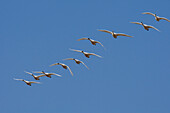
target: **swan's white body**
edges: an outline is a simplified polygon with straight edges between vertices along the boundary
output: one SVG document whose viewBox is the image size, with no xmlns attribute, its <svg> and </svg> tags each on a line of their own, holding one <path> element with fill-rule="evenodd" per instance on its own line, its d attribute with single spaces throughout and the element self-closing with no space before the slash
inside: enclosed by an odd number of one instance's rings
<svg viewBox="0 0 170 113">
<path fill-rule="evenodd" d="M 98 41 L 96 41 L 92 39 L 88 38 L 81 38 L 76 41 L 84 40 L 88 40 L 93 44 L 91 45 L 96 45 L 96 43 L 100 44 L 103 48 L 104 46 Z"/>
<path fill-rule="evenodd" d="M 29 74 L 33 76 L 35 80 L 41 80 L 39 78 L 44 76 L 46 75 L 39 75 L 37 76 L 32 73 L 28 72 L 25 71 L 25 73 Z"/>
<path fill-rule="evenodd" d="M 155 17 L 155 20 L 159 22 L 161 20 L 165 20 L 169 22 L 170 22 L 170 20 L 164 17 L 160 17 L 155 14 L 154 14 L 150 12 L 145 12 L 141 14 L 146 14 L 151 15 Z"/>
<path fill-rule="evenodd" d="M 51 78 L 51 75 L 55 75 L 59 77 L 61 77 L 61 75 L 54 73 L 47 73 L 43 71 L 41 72 L 33 72 L 35 73 L 39 73 L 44 74 L 40 76 L 46 76 L 50 78 Z"/>
<path fill-rule="evenodd" d="M 27 85 L 31 86 L 32 83 L 40 84 L 40 82 L 31 81 L 27 81 L 23 79 L 15 79 L 14 77 L 14 80 L 24 81 Z"/>
<path fill-rule="evenodd" d="M 65 64 L 61 63 L 56 63 L 49 66 L 60 65 L 65 69 L 69 69 L 70 72 L 73 77 L 73 73 L 70 68 L 70 67 Z"/>
<path fill-rule="evenodd" d="M 115 38 L 117 38 L 117 36 L 124 36 L 128 37 L 132 37 L 134 36 L 127 35 L 123 33 L 115 33 L 114 31 L 102 30 L 97 30 L 100 31 L 105 32 L 110 34 Z"/>
<path fill-rule="evenodd" d="M 92 53 L 85 52 L 80 50 L 71 49 L 69 50 L 74 51 L 82 53 L 88 58 L 90 58 L 90 55 L 92 55 L 102 58 L 101 56 L 96 54 Z"/>
<path fill-rule="evenodd" d="M 88 65 L 85 65 L 85 63 L 77 59 L 72 58 L 69 58 L 65 59 L 62 60 L 73 60 L 78 64 L 82 63 L 87 69 L 90 69 L 86 66 Z"/>
<path fill-rule="evenodd" d="M 143 26 L 145 30 L 149 31 L 149 27 L 150 28 L 154 29 L 160 32 L 158 29 L 150 25 L 143 24 L 143 22 L 129 22 L 131 23 L 141 25 Z"/>
</svg>

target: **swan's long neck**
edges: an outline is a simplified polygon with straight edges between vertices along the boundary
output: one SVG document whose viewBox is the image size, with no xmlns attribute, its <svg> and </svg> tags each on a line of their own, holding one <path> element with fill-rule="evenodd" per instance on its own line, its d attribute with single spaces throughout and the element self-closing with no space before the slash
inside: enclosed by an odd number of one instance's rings
<svg viewBox="0 0 170 113">
<path fill-rule="evenodd" d="M 43 74 L 46 74 L 44 73 L 46 72 L 42 71 Z"/>
<path fill-rule="evenodd" d="M 33 73 L 32 75 L 34 77 L 35 77 Z"/>
<path fill-rule="evenodd" d="M 144 26 L 143 22 L 141 22 L 142 26 Z"/>
</svg>

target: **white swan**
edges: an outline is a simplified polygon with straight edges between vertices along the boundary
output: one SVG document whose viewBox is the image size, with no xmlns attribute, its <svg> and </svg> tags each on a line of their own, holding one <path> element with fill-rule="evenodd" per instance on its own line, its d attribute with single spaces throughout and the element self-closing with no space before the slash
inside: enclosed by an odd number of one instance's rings
<svg viewBox="0 0 170 113">
<path fill-rule="evenodd" d="M 134 37 L 132 36 L 121 33 L 114 33 L 114 31 L 102 30 L 97 30 L 100 31 L 105 32 L 111 34 L 113 34 L 111 35 L 115 38 L 117 38 L 117 36 L 123 36 L 130 37 Z"/>
<path fill-rule="evenodd" d="M 90 55 L 92 55 L 102 58 L 102 56 L 97 55 L 97 54 L 85 52 L 80 50 L 71 49 L 69 50 L 74 51 L 82 53 L 88 58 L 90 58 Z"/>
<path fill-rule="evenodd" d="M 82 63 L 87 69 L 90 69 L 86 66 L 88 65 L 85 65 L 85 63 L 77 59 L 73 58 L 69 58 L 65 59 L 62 60 L 73 60 L 78 64 Z"/>
<path fill-rule="evenodd" d="M 51 78 L 51 75 L 55 75 L 59 77 L 63 77 L 61 75 L 54 73 L 47 73 L 43 71 L 41 72 L 33 72 L 35 73 L 39 73 L 44 74 L 39 76 L 46 76 L 50 78 Z"/>
<path fill-rule="evenodd" d="M 14 80 L 24 81 L 27 85 L 31 86 L 32 83 L 40 84 L 40 82 L 31 81 L 27 81 L 23 79 L 18 79 L 14 78 Z"/>
<path fill-rule="evenodd" d="M 69 69 L 70 72 L 73 77 L 73 74 L 70 68 L 68 68 L 70 67 L 65 64 L 61 63 L 56 63 L 49 66 L 60 65 L 65 69 Z"/>
<path fill-rule="evenodd" d="M 170 22 L 170 20 L 164 17 L 160 17 L 155 14 L 154 14 L 150 12 L 145 12 L 141 14 L 146 14 L 151 15 L 155 17 L 155 20 L 159 22 L 161 20 L 165 20 L 169 22 Z"/>
<path fill-rule="evenodd" d="M 29 74 L 33 76 L 35 80 L 41 80 L 39 78 L 43 76 L 46 76 L 44 75 L 39 75 L 37 76 L 32 73 L 28 72 L 25 71 L 25 73 Z"/>
<path fill-rule="evenodd" d="M 98 41 L 96 41 L 92 39 L 88 38 L 81 38 L 76 41 L 84 40 L 88 40 L 94 45 L 96 45 L 96 43 L 100 44 L 103 48 L 104 46 Z"/>
<path fill-rule="evenodd" d="M 143 26 L 145 30 L 149 31 L 149 27 L 150 28 L 154 29 L 160 32 L 158 29 L 150 25 L 143 24 L 143 22 L 129 22 L 131 23 L 141 25 Z"/>
</svg>

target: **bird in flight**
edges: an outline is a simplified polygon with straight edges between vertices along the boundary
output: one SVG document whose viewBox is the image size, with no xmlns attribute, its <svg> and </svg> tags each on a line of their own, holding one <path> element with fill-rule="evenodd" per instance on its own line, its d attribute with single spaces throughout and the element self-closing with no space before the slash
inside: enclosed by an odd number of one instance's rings
<svg viewBox="0 0 170 113">
<path fill-rule="evenodd" d="M 51 78 L 51 75 L 55 75 L 59 77 L 61 77 L 61 75 L 54 73 L 47 73 L 43 71 L 39 72 L 33 72 L 35 73 L 39 73 L 44 74 L 39 76 L 46 76 L 50 78 Z"/>
<path fill-rule="evenodd" d="M 29 74 L 33 76 L 35 80 L 41 80 L 39 78 L 43 76 L 46 76 L 44 75 L 39 75 L 37 76 L 32 73 L 28 72 L 25 71 L 25 73 Z"/>
<path fill-rule="evenodd" d="M 114 38 L 118 38 L 116 37 L 121 36 L 132 37 L 134 36 L 127 35 L 123 33 L 115 33 L 114 31 L 102 30 L 97 30 L 100 31 L 105 32 L 111 34 Z"/>
<path fill-rule="evenodd" d="M 18 79 L 14 78 L 14 80 L 24 81 L 27 85 L 31 86 L 32 83 L 40 84 L 40 82 L 31 81 L 27 81 L 23 79 Z"/>
<path fill-rule="evenodd" d="M 155 17 L 155 20 L 159 22 L 161 20 L 165 20 L 169 22 L 170 22 L 170 20 L 164 17 L 160 17 L 155 14 L 154 14 L 150 12 L 145 12 L 141 14 L 146 14 L 151 15 Z"/>
<path fill-rule="evenodd" d="M 97 55 L 97 54 L 85 52 L 80 50 L 71 49 L 69 50 L 74 51 L 82 53 L 88 58 L 90 58 L 90 55 L 92 55 L 102 58 L 102 56 Z"/>
<path fill-rule="evenodd" d="M 68 68 L 70 67 L 65 64 L 61 63 L 56 63 L 49 66 L 60 65 L 65 69 L 69 69 L 70 72 L 73 77 L 73 74 L 70 68 Z"/>
<path fill-rule="evenodd" d="M 69 58 L 65 59 L 62 60 L 73 60 L 78 64 L 82 63 L 87 69 L 90 69 L 86 66 L 88 65 L 85 65 L 85 63 L 77 59 L 73 58 Z"/>
<path fill-rule="evenodd" d="M 141 25 L 143 26 L 145 30 L 149 31 L 149 27 L 150 28 L 154 29 L 160 32 L 158 29 L 150 25 L 143 24 L 143 22 L 129 22 L 131 23 Z"/>
<path fill-rule="evenodd" d="M 81 38 L 76 41 L 84 40 L 88 40 L 94 45 L 96 45 L 96 43 L 100 44 L 103 48 L 104 46 L 98 41 L 96 41 L 92 39 L 88 38 Z"/>
</svg>

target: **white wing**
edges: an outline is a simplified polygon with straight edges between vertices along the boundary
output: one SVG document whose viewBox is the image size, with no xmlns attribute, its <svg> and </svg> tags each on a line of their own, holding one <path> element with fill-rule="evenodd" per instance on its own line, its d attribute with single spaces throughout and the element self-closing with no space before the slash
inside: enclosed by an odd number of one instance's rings
<svg viewBox="0 0 170 113">
<path fill-rule="evenodd" d="M 76 41 L 84 40 L 88 40 L 88 38 L 81 38 Z"/>
<path fill-rule="evenodd" d="M 66 59 L 62 59 L 65 60 L 75 60 L 72 58 L 68 58 Z"/>
<path fill-rule="evenodd" d="M 145 12 L 141 14 L 148 14 L 154 16 L 156 15 L 150 12 Z"/>
<path fill-rule="evenodd" d="M 158 29 L 152 26 L 147 26 L 148 28 L 152 28 L 160 32 Z"/>
<path fill-rule="evenodd" d="M 59 65 L 61 64 L 56 63 L 49 66 Z"/>
<path fill-rule="evenodd" d="M 40 82 L 30 81 L 28 82 L 31 83 L 42 84 Z"/>
<path fill-rule="evenodd" d="M 42 72 L 38 72 L 34 71 L 33 73 L 44 73 Z"/>
<path fill-rule="evenodd" d="M 24 81 L 24 79 L 20 79 L 12 78 L 15 80 Z"/>
<path fill-rule="evenodd" d="M 164 17 L 159 17 L 159 19 L 162 19 L 167 21 L 170 22 L 170 20 Z"/>
<path fill-rule="evenodd" d="M 140 22 L 130 22 L 130 23 L 142 25 Z"/>
<path fill-rule="evenodd" d="M 102 58 L 102 56 L 92 53 L 88 53 L 88 55 L 92 55 Z"/>
<path fill-rule="evenodd" d="M 132 36 L 120 33 L 115 34 L 118 36 L 121 36 L 132 37 Z"/>
<path fill-rule="evenodd" d="M 81 61 L 82 64 L 88 69 L 89 69 L 87 65 L 83 62 Z"/>
<path fill-rule="evenodd" d="M 94 41 L 99 44 L 103 47 L 105 47 L 98 41 Z"/>
<path fill-rule="evenodd" d="M 24 71 L 24 72 L 31 75 L 34 74 L 26 71 Z"/>
<path fill-rule="evenodd" d="M 54 73 L 49 73 L 49 75 L 55 75 L 61 77 L 63 77 L 61 75 Z"/>
<path fill-rule="evenodd" d="M 72 76 L 73 76 L 73 73 L 69 67 L 70 66 L 67 66 Z"/>
<path fill-rule="evenodd" d="M 107 30 L 97 30 L 100 31 L 112 34 L 112 32 Z"/>
<path fill-rule="evenodd" d="M 47 75 L 42 74 L 44 75 L 39 75 L 36 77 L 42 77 Z"/>
<path fill-rule="evenodd" d="M 71 51 L 82 52 L 81 50 L 70 49 Z"/>
</svg>

